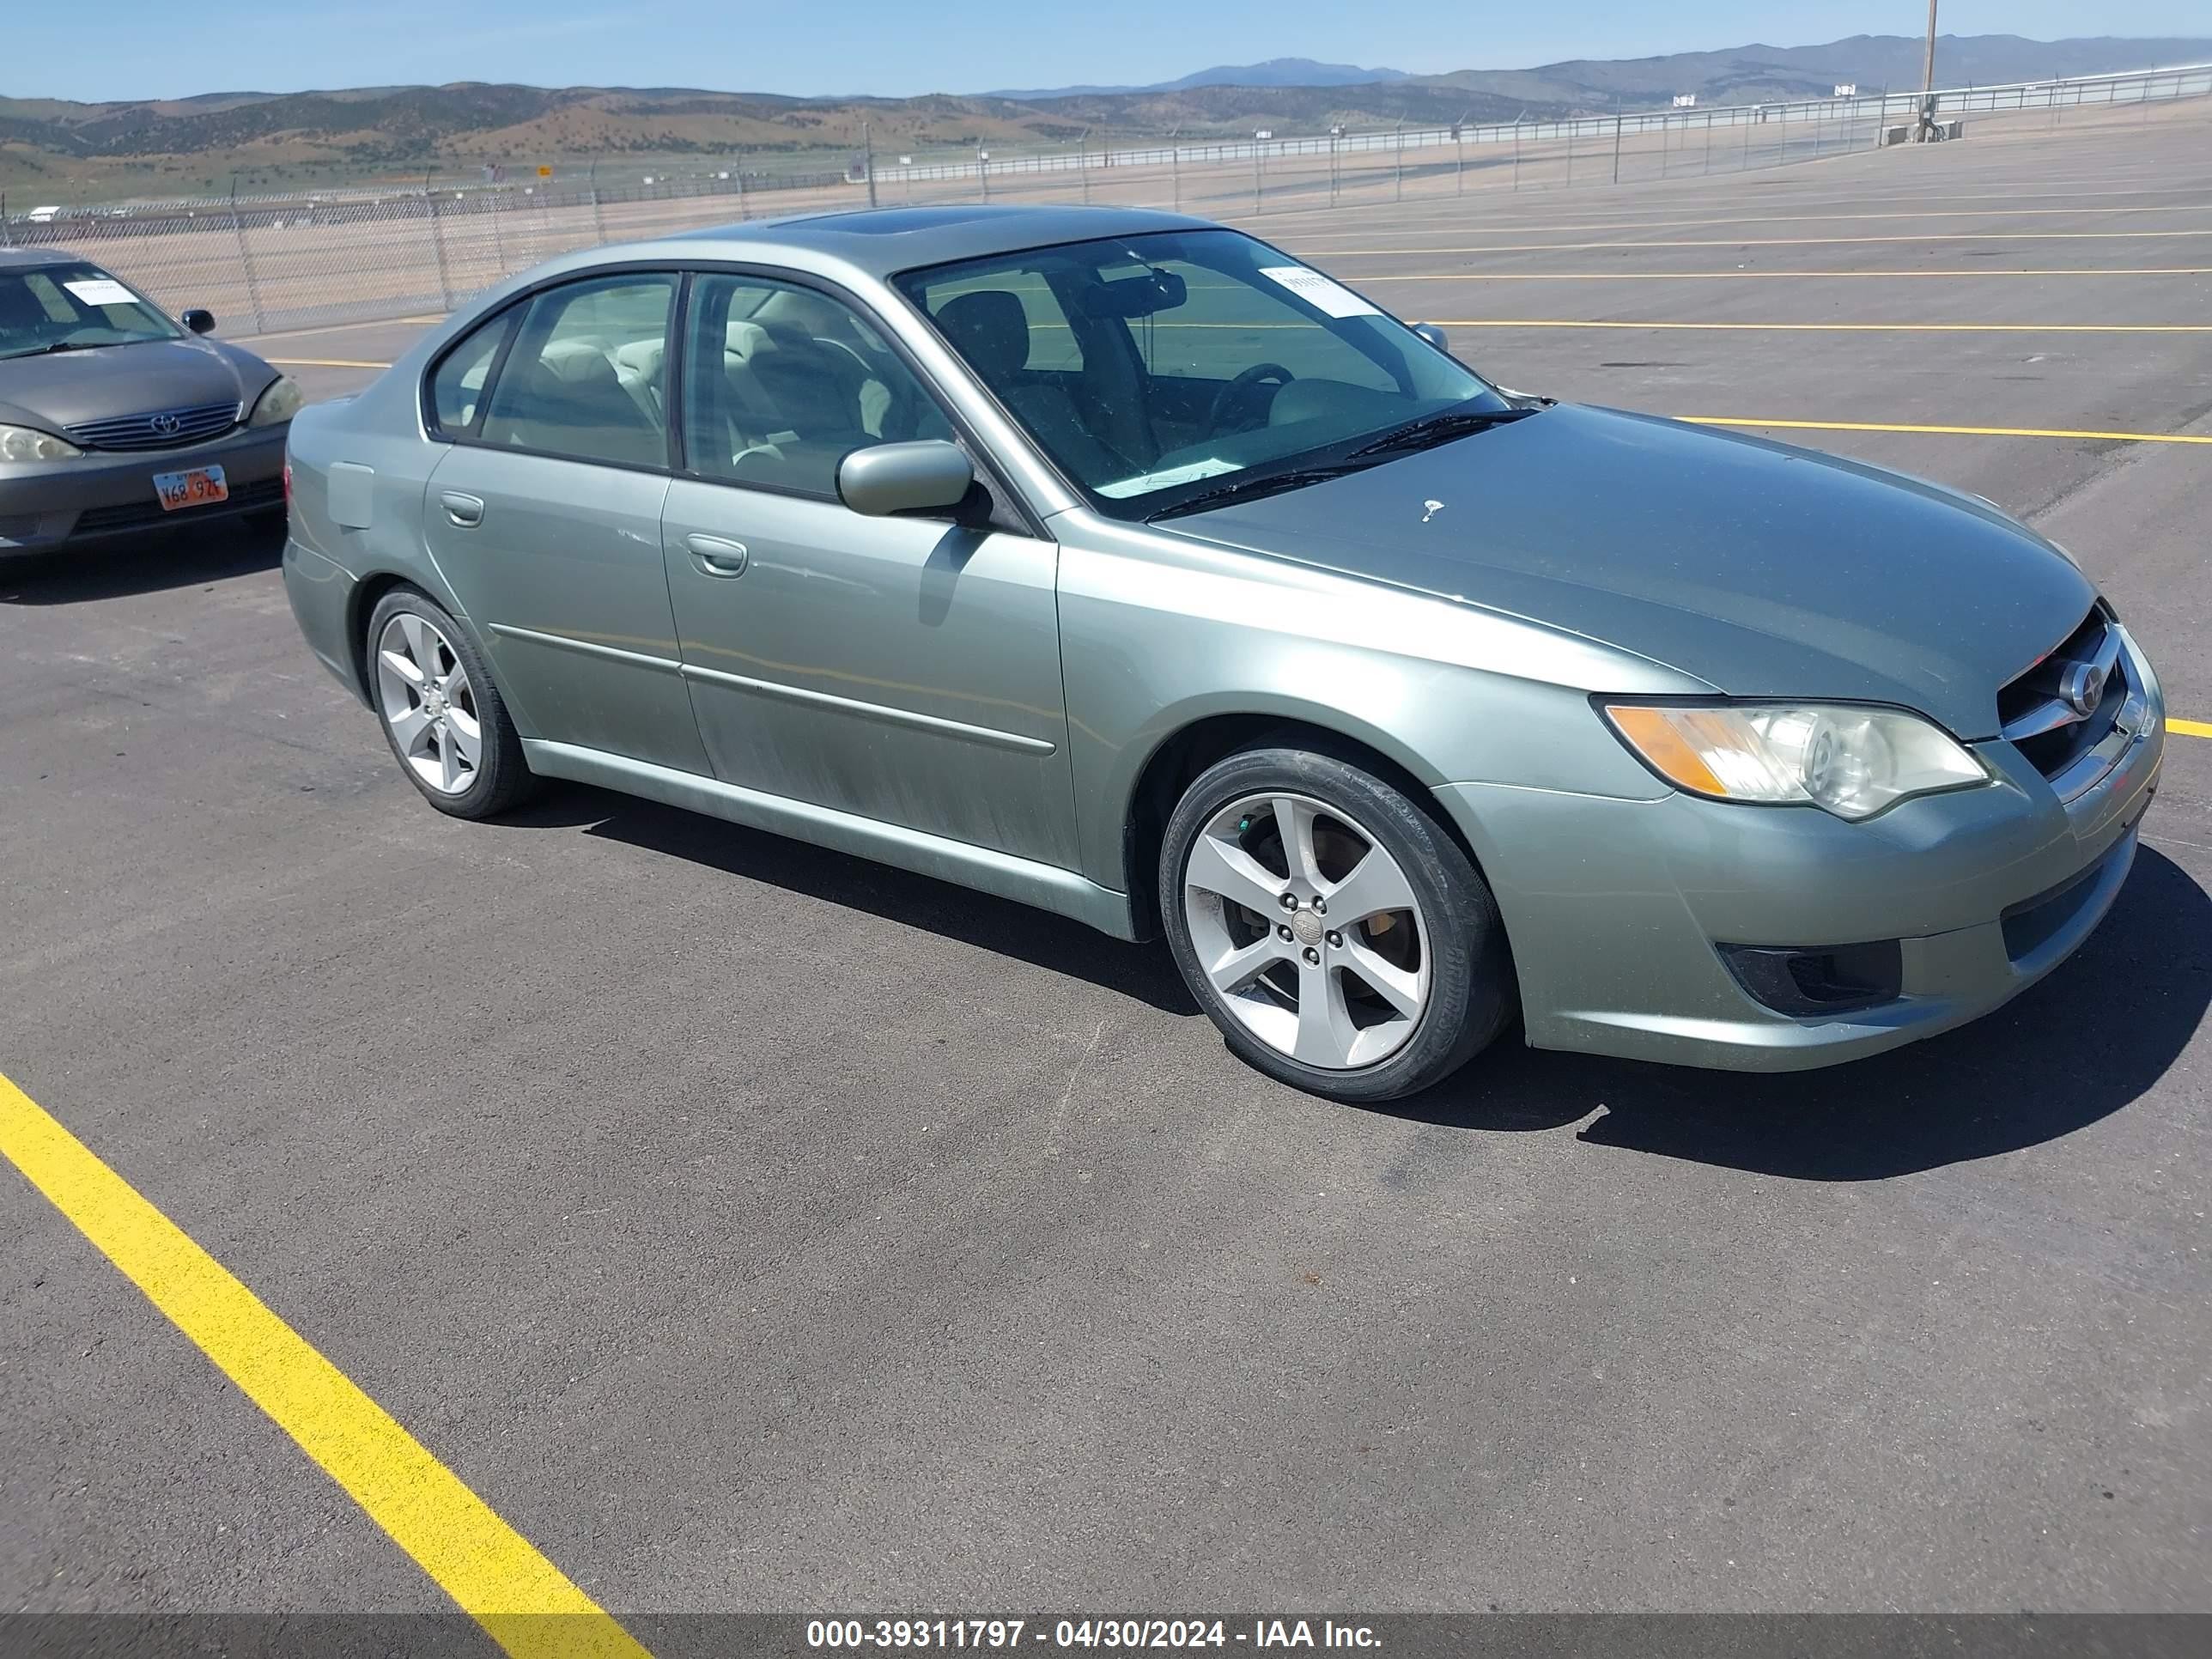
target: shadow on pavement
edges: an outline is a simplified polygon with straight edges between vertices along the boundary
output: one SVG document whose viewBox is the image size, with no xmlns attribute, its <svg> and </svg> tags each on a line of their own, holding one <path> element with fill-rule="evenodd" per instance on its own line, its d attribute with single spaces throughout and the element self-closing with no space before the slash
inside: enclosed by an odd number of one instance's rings
<svg viewBox="0 0 2212 1659">
<path fill-rule="evenodd" d="M 2145 847 L 2110 916 L 2075 957 L 2005 1008 L 1963 1029 L 1885 1054 L 1827 1070 L 1772 1076 L 1707 1072 L 1500 1048 L 1427 1094 L 1380 1109 L 1450 1127 L 1527 1130 L 1558 1127 L 1599 1112 L 1579 1133 L 1583 1141 L 1801 1180 L 1840 1182 L 1877 1180 L 2017 1150 L 2068 1135 L 2124 1108 L 2150 1089 L 2183 1053 L 2212 1005 L 2212 897 L 2171 860 Z"/>
<path fill-rule="evenodd" d="M 2150 1088 L 2183 1053 L 2212 1004 L 2212 897 L 2171 860 L 2144 847 L 2110 917 L 2072 960 L 2002 1011 L 1963 1029 L 1871 1059 L 1818 1072 L 1769 1076 L 1694 1070 L 1528 1050 L 1514 1030 L 1456 1076 L 1424 1095 L 1367 1110 L 1449 1128 L 1498 1133 L 1554 1130 L 1587 1120 L 1580 1140 L 1790 1178 L 1828 1182 L 1872 1181 L 2010 1152 L 2062 1137 L 2120 1110 Z M 1200 1016 L 1161 945 L 1129 945 L 1042 911 L 785 838 L 584 786 L 561 785 L 505 824 L 574 828 L 945 936 L 1093 983 L 1177 1016 Z"/>
<path fill-rule="evenodd" d="M 1199 1015 L 1164 946 L 1121 942 L 1075 921 L 1017 902 L 713 817 L 585 786 L 563 783 L 551 787 L 533 805 L 497 821 L 505 826 L 585 828 L 587 834 L 605 836 L 962 941 L 1052 971 L 1085 980 L 1174 1015 Z"/>
<path fill-rule="evenodd" d="M 83 548 L 0 559 L 0 605 L 44 606 L 86 603 L 190 586 L 276 568 L 282 559 L 285 535 L 281 524 L 258 525 L 249 520 L 88 545 Z"/>
</svg>

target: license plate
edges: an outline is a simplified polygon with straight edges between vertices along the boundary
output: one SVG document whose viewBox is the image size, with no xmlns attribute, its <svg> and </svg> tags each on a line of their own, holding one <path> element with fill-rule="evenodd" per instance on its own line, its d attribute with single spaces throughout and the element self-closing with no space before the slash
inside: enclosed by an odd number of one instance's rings
<svg viewBox="0 0 2212 1659">
<path fill-rule="evenodd" d="M 216 465 L 180 471 L 153 475 L 153 482 L 163 509 L 170 511 L 226 501 L 229 495 L 223 470 Z"/>
</svg>

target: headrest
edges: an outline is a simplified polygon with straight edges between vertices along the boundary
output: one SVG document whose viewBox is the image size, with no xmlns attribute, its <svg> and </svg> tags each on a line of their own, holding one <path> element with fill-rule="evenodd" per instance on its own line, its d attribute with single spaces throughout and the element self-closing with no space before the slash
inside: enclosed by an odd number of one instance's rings
<svg viewBox="0 0 2212 1659">
<path fill-rule="evenodd" d="M 744 319 L 732 319 L 726 325 L 725 355 L 745 360 L 761 350 L 773 349 L 774 343 L 765 328 L 758 323 Z"/>
<path fill-rule="evenodd" d="M 957 295 L 936 312 L 936 320 L 951 343 L 985 380 L 996 380 L 1019 372 L 1028 362 L 1030 342 L 1027 315 L 1018 295 L 1005 290 L 981 290 Z"/>
<path fill-rule="evenodd" d="M 587 385 L 596 381 L 617 380 L 615 367 L 602 349 L 585 340 L 552 342 L 541 350 L 538 370 L 566 383 Z"/>
<path fill-rule="evenodd" d="M 664 364 L 665 353 L 665 342 L 659 338 L 647 338 L 630 343 L 617 348 L 614 354 L 617 367 L 645 381 L 657 380 Z"/>
</svg>

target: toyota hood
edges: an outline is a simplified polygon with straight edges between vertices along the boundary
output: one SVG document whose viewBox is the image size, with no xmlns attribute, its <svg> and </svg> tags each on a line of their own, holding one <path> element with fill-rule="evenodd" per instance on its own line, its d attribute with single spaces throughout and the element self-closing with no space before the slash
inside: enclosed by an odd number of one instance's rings
<svg viewBox="0 0 2212 1659">
<path fill-rule="evenodd" d="M 240 404 L 241 417 L 276 376 L 275 371 L 249 351 L 222 343 L 189 336 L 182 339 L 147 341 L 0 360 L 0 421 L 54 430 L 106 418 L 229 402 Z"/>
<path fill-rule="evenodd" d="M 1882 702 L 1917 708 L 1969 740 L 1996 734 L 1997 690 L 2037 661 L 2081 623 L 2096 597 L 2093 583 L 2049 542 L 1979 500 L 1881 469 L 1794 447 L 1620 411 L 1559 404 L 1519 421 L 1328 482 L 1164 524 L 1177 534 L 1403 586 L 1561 628 L 1672 666 L 1734 696 Z"/>
</svg>

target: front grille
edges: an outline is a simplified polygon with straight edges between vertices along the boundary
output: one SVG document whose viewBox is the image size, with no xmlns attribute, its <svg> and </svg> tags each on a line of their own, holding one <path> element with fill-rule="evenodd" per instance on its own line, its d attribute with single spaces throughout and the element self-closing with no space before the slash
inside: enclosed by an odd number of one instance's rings
<svg viewBox="0 0 2212 1659">
<path fill-rule="evenodd" d="M 157 500 L 89 508 L 79 514 L 71 534 L 79 538 L 170 526 L 185 526 L 207 518 L 222 517 L 228 513 L 259 511 L 284 505 L 282 478 L 258 481 L 234 487 L 226 502 L 217 507 L 199 507 L 173 513 L 164 511 Z"/>
<path fill-rule="evenodd" d="M 198 441 L 228 432 L 239 422 L 239 404 L 230 402 L 113 417 L 68 427 L 65 430 L 73 441 L 88 447 L 113 451 L 134 451 L 170 448 Z"/>
<path fill-rule="evenodd" d="M 2063 774 L 2109 735 L 2130 690 L 2127 659 L 2110 617 L 2100 605 L 2036 665 L 1999 691 L 1998 713 L 2002 733 L 2047 779 Z M 2084 664 L 2103 670 L 2103 696 L 2086 714 L 2063 695 L 2067 674 Z"/>
</svg>

